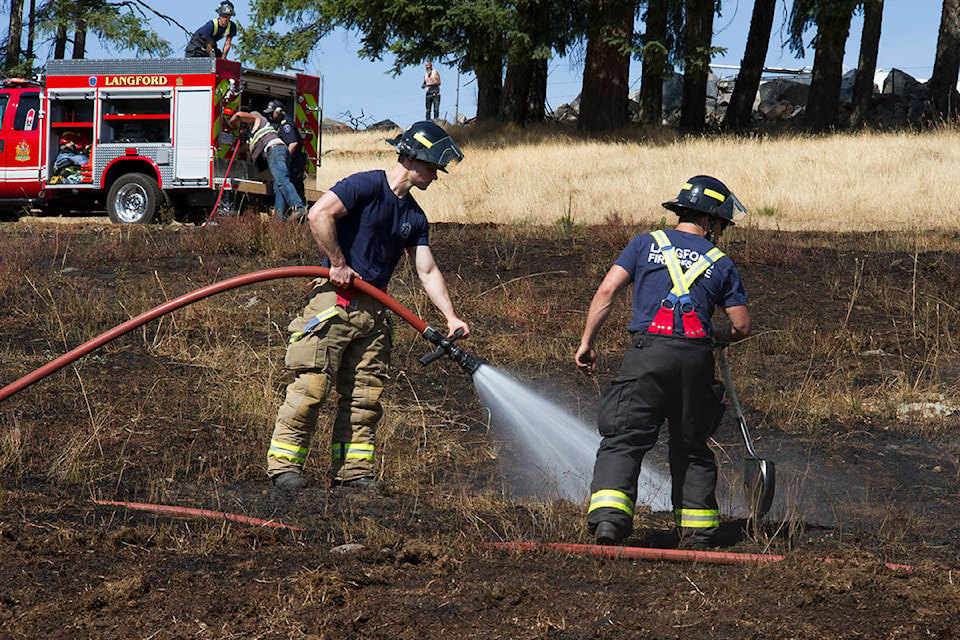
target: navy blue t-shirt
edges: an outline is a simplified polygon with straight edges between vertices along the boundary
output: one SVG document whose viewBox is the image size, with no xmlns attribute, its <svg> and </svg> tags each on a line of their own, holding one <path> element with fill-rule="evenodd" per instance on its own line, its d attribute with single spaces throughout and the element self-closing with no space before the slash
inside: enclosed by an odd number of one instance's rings
<svg viewBox="0 0 960 640">
<path fill-rule="evenodd" d="M 210 20 L 198 29 L 196 33 L 211 41 L 218 42 L 221 38 L 226 37 L 232 38 L 236 36 L 237 32 L 237 27 L 235 23 L 231 21 L 225 29 L 220 27 L 217 20 Z"/>
<path fill-rule="evenodd" d="M 660 248 L 650 233 L 644 233 L 635 237 L 623 251 L 615 263 L 631 274 L 634 283 L 633 316 L 628 329 L 632 332 L 639 331 L 646 332 L 660 307 L 662 301 L 669 293 L 673 285 Z M 715 306 L 727 307 L 747 305 L 747 295 L 733 261 L 725 256 L 700 276 L 691 287 L 691 298 L 698 316 L 707 335 L 712 335 L 711 317 Z M 675 230 L 665 231 L 682 266 L 685 271 L 704 254 L 715 247 L 713 243 L 698 235 Z M 684 336 L 679 308 L 675 310 L 674 325 L 674 335 Z"/>
<path fill-rule="evenodd" d="M 398 198 L 390 188 L 384 170 L 375 170 L 351 175 L 334 185 L 331 190 L 341 201 L 348 213 L 336 221 L 338 241 L 348 265 L 370 284 L 384 290 L 405 250 L 410 247 L 430 244 L 428 238 L 429 226 L 425 213 L 410 194 L 403 198 Z"/>
</svg>

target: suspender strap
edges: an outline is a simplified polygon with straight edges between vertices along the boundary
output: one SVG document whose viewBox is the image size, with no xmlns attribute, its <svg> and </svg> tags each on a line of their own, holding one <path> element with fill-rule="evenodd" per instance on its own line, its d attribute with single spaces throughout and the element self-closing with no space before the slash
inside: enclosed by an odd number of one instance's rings
<svg viewBox="0 0 960 640">
<path fill-rule="evenodd" d="M 696 280 L 725 255 L 722 251 L 715 247 L 702 256 L 685 272 L 676 255 L 675 247 L 671 245 L 667 234 L 662 230 L 657 230 L 651 234 L 660 249 L 673 285 L 666 298 L 661 302 L 661 306 L 647 332 L 668 335 L 673 335 L 674 308 L 680 307 L 685 336 L 692 338 L 706 337 L 705 332 L 699 319 L 696 315 L 690 296 L 690 288 Z"/>
</svg>

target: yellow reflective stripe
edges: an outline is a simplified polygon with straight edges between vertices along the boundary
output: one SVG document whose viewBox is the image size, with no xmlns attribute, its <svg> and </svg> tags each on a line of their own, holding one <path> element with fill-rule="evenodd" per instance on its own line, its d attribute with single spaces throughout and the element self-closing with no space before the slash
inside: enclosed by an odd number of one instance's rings
<svg viewBox="0 0 960 640">
<path fill-rule="evenodd" d="M 715 247 L 702 256 L 685 273 L 676 256 L 675 251 L 664 231 L 658 229 L 651 234 L 661 250 L 662 254 L 673 284 L 671 292 L 678 296 L 689 294 L 690 286 L 711 266 L 725 256 L 723 252 Z"/>
<path fill-rule="evenodd" d="M 374 458 L 375 445 L 368 443 L 332 443 L 332 456 L 334 460 L 352 459 L 373 460 Z"/>
<path fill-rule="evenodd" d="M 675 519 L 679 527 L 684 528 L 714 528 L 719 526 L 719 511 L 710 509 L 680 509 L 675 511 Z"/>
<path fill-rule="evenodd" d="M 291 344 L 300 340 L 316 328 L 321 323 L 338 314 L 337 307 L 336 305 L 318 313 L 301 331 L 292 332 L 288 342 Z"/>
<path fill-rule="evenodd" d="M 687 182 L 688 183 L 684 183 L 681 189 L 682 190 L 691 190 L 693 185 L 691 183 Z"/>
<path fill-rule="evenodd" d="M 611 508 L 620 510 L 626 513 L 631 517 L 633 516 L 634 503 L 625 493 L 615 490 L 600 490 L 591 494 L 591 499 L 588 513 L 601 508 Z"/>
<path fill-rule="evenodd" d="M 688 292 L 691 285 L 711 266 L 717 262 L 720 258 L 724 257 L 725 254 L 717 248 L 713 248 L 705 255 L 700 257 L 698 261 L 692 265 L 683 275 L 683 282 Z"/>
<path fill-rule="evenodd" d="M 268 455 L 278 459 L 284 459 L 301 464 L 305 462 L 308 448 L 292 445 L 275 440 L 271 440 Z"/>
<path fill-rule="evenodd" d="M 264 126 L 261 127 L 254 132 L 251 136 L 248 144 L 251 149 L 266 135 L 271 132 L 276 133 L 272 126 L 267 122 L 265 122 Z"/>
<path fill-rule="evenodd" d="M 421 132 L 418 132 L 413 135 L 414 139 L 421 143 L 424 147 L 428 149 L 432 147 L 433 143 Z"/>
<path fill-rule="evenodd" d="M 664 231 L 660 230 L 651 233 L 660 248 L 673 285 L 672 292 L 679 297 L 689 293 L 689 288 L 685 285 L 683 277 L 683 270 L 677 258 L 673 247 Z"/>
<path fill-rule="evenodd" d="M 703 189 L 703 194 L 709 196 L 717 200 L 721 203 L 725 201 L 726 197 L 722 194 L 714 190 L 707 188 Z"/>
</svg>

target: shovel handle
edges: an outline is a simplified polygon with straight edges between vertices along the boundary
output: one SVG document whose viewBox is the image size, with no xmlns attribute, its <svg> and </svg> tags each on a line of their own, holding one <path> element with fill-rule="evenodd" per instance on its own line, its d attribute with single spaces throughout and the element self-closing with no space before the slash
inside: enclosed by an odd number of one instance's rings
<svg viewBox="0 0 960 640">
<path fill-rule="evenodd" d="M 717 346 L 715 349 L 716 358 L 719 363 L 726 387 L 730 396 L 738 421 L 747 451 L 751 457 L 758 458 L 754 448 L 738 396 L 734 385 L 723 347 Z"/>
</svg>

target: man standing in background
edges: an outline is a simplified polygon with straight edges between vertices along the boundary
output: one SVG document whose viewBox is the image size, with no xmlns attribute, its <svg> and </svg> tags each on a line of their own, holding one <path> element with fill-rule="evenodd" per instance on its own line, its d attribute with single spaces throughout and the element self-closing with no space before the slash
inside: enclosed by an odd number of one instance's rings
<svg viewBox="0 0 960 640">
<path fill-rule="evenodd" d="M 425 101 L 426 113 L 425 120 L 431 120 L 431 108 L 432 106 L 433 119 L 439 118 L 440 95 L 440 86 L 441 82 L 439 74 L 437 70 L 433 69 L 432 62 L 428 59 L 425 63 L 425 74 L 422 88 L 426 88 L 426 97 Z"/>
</svg>

